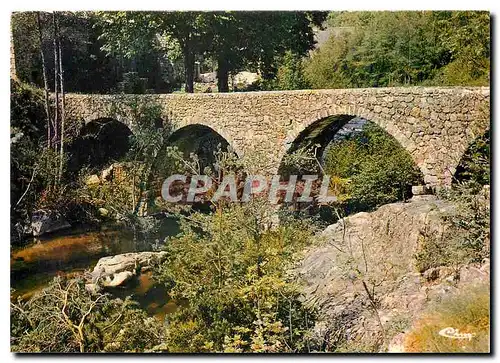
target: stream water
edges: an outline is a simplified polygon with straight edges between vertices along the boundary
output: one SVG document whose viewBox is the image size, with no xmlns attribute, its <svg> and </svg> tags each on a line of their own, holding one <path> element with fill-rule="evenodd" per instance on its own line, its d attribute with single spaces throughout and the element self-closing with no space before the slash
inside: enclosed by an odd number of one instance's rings
<svg viewBox="0 0 500 363">
<path fill-rule="evenodd" d="M 11 288 L 15 290 L 11 295 L 14 299 L 18 297 L 27 298 L 47 286 L 56 275 L 74 276 L 81 274 L 86 270 L 92 269 L 101 257 L 123 253 L 147 251 L 151 250 L 155 239 L 175 235 L 179 232 L 177 220 L 167 218 L 163 220 L 158 234 L 149 241 L 143 241 L 137 242 L 134 238 L 132 231 L 112 225 L 104 226 L 97 230 L 74 229 L 51 235 L 29 243 L 24 247 L 11 250 Z M 162 318 L 166 314 L 175 310 L 176 306 L 161 287 L 155 285 L 150 272 L 139 276 L 136 283 L 122 288 L 116 288 L 109 291 L 117 297 L 123 298 L 129 295 L 138 302 L 140 306 L 150 314 Z"/>
</svg>

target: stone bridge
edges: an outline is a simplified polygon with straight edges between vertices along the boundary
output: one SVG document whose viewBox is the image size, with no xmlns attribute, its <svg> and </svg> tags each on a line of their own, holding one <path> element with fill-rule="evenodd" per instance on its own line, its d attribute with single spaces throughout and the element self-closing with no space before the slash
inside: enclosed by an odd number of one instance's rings
<svg viewBox="0 0 500 363">
<path fill-rule="evenodd" d="M 334 133 L 350 119 L 357 116 L 376 123 L 396 139 L 410 154 L 424 176 L 425 183 L 432 186 L 450 185 L 452 177 L 461 158 L 470 143 L 489 128 L 489 88 L 440 87 L 436 88 L 408 87 L 396 88 L 309 90 L 265 92 L 194 94 L 128 95 L 100 95 L 66 94 L 66 118 L 75 132 L 84 124 L 100 118 L 112 118 L 124 123 L 133 131 L 135 126 L 129 105 L 132 100 L 155 102 L 161 107 L 163 121 L 177 130 L 189 125 L 201 125 L 208 126 L 226 139 L 233 149 L 245 162 L 251 171 L 269 174 L 276 173 L 283 157 L 296 140 L 307 138 L 307 134 L 313 132 Z"/>
</svg>

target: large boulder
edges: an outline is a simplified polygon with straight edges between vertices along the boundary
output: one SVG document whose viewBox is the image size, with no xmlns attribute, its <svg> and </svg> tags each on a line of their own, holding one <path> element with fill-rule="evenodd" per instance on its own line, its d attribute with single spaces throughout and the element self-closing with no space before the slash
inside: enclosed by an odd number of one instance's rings
<svg viewBox="0 0 500 363">
<path fill-rule="evenodd" d="M 261 77 L 256 73 L 245 71 L 243 71 L 238 73 L 233 77 L 232 82 L 233 86 L 237 88 L 238 89 L 245 89 L 254 85 L 259 81 L 260 81 Z"/>
<path fill-rule="evenodd" d="M 440 238 L 450 228 L 443 217 L 455 212 L 456 206 L 450 202 L 440 200 L 433 196 L 420 196 L 407 203 L 387 204 L 370 213 L 359 213 L 348 217 L 328 227 L 322 232 L 322 242 L 309 248 L 300 264 L 293 271 L 303 286 L 306 302 L 318 308 L 319 317 L 312 333 L 312 346 L 317 349 L 373 351 L 390 347 L 390 333 L 417 318 L 432 301 L 436 301 L 469 283 L 489 281 L 489 264 L 464 266 L 459 271 L 445 266 L 420 272 L 417 257 L 424 240 L 430 236 Z"/>
<path fill-rule="evenodd" d="M 43 235 L 43 234 L 65 229 L 72 227 L 60 213 L 56 211 L 44 210 L 37 210 L 32 214 L 31 223 L 31 228 L 32 232 L 35 237 Z"/>
<path fill-rule="evenodd" d="M 94 291 L 97 286 L 108 287 L 115 287 L 122 286 L 142 272 L 144 272 L 161 263 L 167 258 L 167 252 L 148 252 L 126 253 L 113 256 L 109 256 L 101 258 L 91 273 L 91 284 L 89 284 L 88 289 Z"/>
<path fill-rule="evenodd" d="M 198 81 L 202 83 L 215 83 L 217 78 L 217 73 L 215 72 L 210 72 L 208 73 L 203 73 L 198 76 Z"/>
</svg>

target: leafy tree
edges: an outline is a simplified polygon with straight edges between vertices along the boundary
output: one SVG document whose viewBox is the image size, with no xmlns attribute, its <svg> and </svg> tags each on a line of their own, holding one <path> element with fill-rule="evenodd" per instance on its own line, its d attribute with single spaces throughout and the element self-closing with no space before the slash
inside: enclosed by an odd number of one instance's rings
<svg viewBox="0 0 500 363">
<path fill-rule="evenodd" d="M 152 49 L 161 50 L 165 52 L 179 50 L 183 58 L 185 75 L 185 90 L 192 93 L 194 89 L 194 68 L 195 56 L 202 53 L 208 46 L 209 39 L 208 26 L 208 18 L 210 13 L 198 12 L 135 12 L 120 11 L 116 12 L 98 12 L 99 26 L 102 32 L 100 37 L 105 43 L 103 49 L 109 54 L 118 54 L 130 58 L 139 54 L 147 53 Z"/>
<path fill-rule="evenodd" d="M 263 88 L 273 90 L 284 90 L 305 89 L 309 88 L 309 84 L 305 78 L 304 71 L 303 61 L 302 57 L 289 51 L 287 51 L 281 59 L 281 64 L 278 69 L 275 78 L 264 82 Z"/>
<path fill-rule="evenodd" d="M 61 38 L 62 60 L 64 67 L 65 89 L 70 92 L 78 91 L 82 92 L 102 92 L 109 91 L 116 86 L 120 71 L 120 59 L 107 57 L 100 49 L 103 43 L 98 40 L 99 30 L 95 25 L 95 18 L 93 12 L 58 12 Z M 21 81 L 43 86 L 41 59 L 40 56 L 36 12 L 17 12 L 12 15 L 12 23 L 14 47 L 16 60 L 17 72 Z M 46 56 L 48 83 L 53 89 L 54 81 L 54 58 L 52 41 L 53 31 L 50 13 L 40 12 L 42 27 L 42 46 Z"/>
<path fill-rule="evenodd" d="M 101 30 L 103 31 L 101 38 L 107 43 L 104 48 L 109 54 L 116 53 L 130 57 L 151 47 L 158 48 L 161 44 L 157 36 L 163 39 L 168 52 L 178 47 L 184 61 L 186 92 L 193 92 L 194 72 L 194 63 L 197 57 L 205 54 L 217 61 L 218 87 L 220 92 L 228 91 L 229 73 L 235 73 L 243 67 L 248 66 L 258 69 L 267 76 L 272 75 L 276 70 L 276 56 L 283 54 L 288 50 L 301 55 L 311 48 L 314 43 L 312 26 L 321 24 L 325 16 L 323 12 L 177 12 L 99 12 Z"/>
<path fill-rule="evenodd" d="M 212 26 L 214 42 L 208 53 L 217 59 L 217 66 L 219 91 L 228 92 L 227 80 L 229 72 L 236 72 L 246 65 L 259 71 L 267 78 L 272 78 L 276 72 L 280 58 L 288 52 L 295 53 L 295 57 L 302 56 L 314 46 L 314 26 L 320 27 L 327 14 L 323 12 L 227 12 L 214 14 Z"/>
<path fill-rule="evenodd" d="M 474 11 L 453 11 L 451 12 L 437 12 L 433 15 L 437 19 L 437 23 L 442 30 L 439 35 L 439 39 L 450 55 L 450 62 L 444 68 L 440 78 L 442 83 L 450 85 L 489 85 L 490 57 L 490 15 L 488 12 Z"/>
<path fill-rule="evenodd" d="M 314 88 L 347 88 L 352 86 L 349 71 L 349 53 L 357 40 L 357 35 L 350 32 L 342 32 L 332 37 L 321 47 L 313 53 L 309 59 L 305 60 L 304 75 L 307 82 Z"/>
</svg>

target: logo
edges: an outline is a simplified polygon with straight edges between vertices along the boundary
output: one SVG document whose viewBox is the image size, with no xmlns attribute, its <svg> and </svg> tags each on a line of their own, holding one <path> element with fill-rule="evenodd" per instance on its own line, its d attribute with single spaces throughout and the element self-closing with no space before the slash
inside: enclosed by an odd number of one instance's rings
<svg viewBox="0 0 500 363">
<path fill-rule="evenodd" d="M 330 176 L 326 175 L 321 178 L 317 175 L 302 175 L 299 179 L 298 175 L 292 175 L 284 182 L 278 174 L 269 179 L 261 175 L 249 175 L 242 181 L 234 175 L 227 175 L 223 177 L 222 181 L 216 180 L 206 175 L 194 175 L 190 177 L 180 174 L 176 174 L 166 178 L 162 185 L 161 195 L 165 201 L 173 203 L 191 203 L 208 201 L 215 202 L 222 200 L 234 202 L 248 202 L 255 196 L 266 197 L 271 204 L 290 203 L 294 202 L 303 203 L 310 203 L 315 201 L 321 204 L 328 204 L 337 200 L 336 196 L 329 195 Z"/>
</svg>

